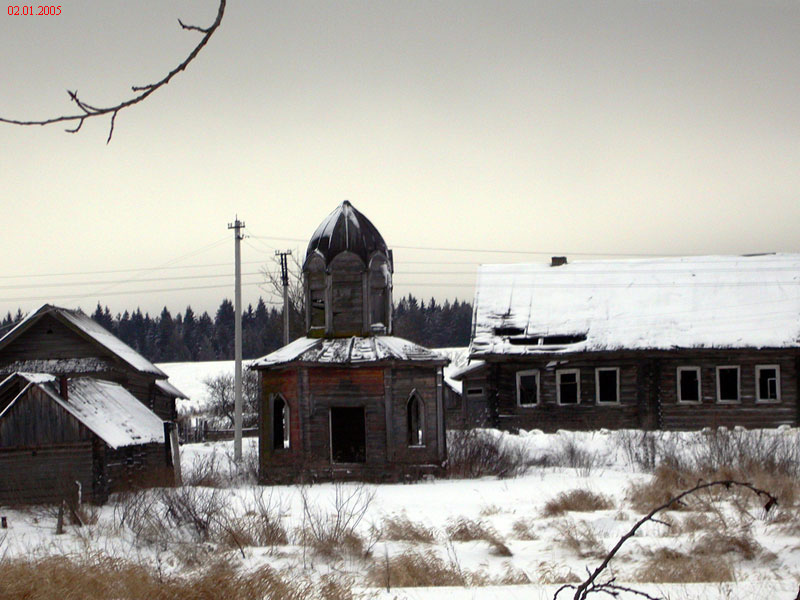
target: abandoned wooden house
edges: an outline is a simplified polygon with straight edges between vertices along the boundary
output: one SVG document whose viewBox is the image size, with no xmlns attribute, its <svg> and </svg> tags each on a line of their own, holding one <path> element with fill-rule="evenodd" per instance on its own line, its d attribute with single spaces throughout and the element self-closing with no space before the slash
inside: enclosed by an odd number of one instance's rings
<svg viewBox="0 0 800 600">
<path fill-rule="evenodd" d="M 462 382 L 469 423 L 494 425 L 505 430 L 627 428 L 687 430 L 718 426 L 771 427 L 798 424 L 798 378 L 800 374 L 800 255 L 779 254 L 751 256 L 717 256 L 639 260 L 569 262 L 558 256 L 549 264 L 483 265 L 477 279 L 469 363 L 452 376 Z"/>
<path fill-rule="evenodd" d="M 440 472 L 446 457 L 442 380 L 442 369 L 448 358 L 392 334 L 392 296 L 393 256 L 379 232 L 368 219 L 345 200 L 322 223 L 311 237 L 303 265 L 307 335 L 251 364 L 259 372 L 262 392 L 260 432 L 260 477 L 263 482 L 286 480 L 305 476 L 321 478 L 351 477 L 378 480 L 420 476 Z"/>
<path fill-rule="evenodd" d="M 50 503 L 65 500 L 72 502 L 89 501 L 102 504 L 112 492 L 150 485 L 163 485 L 173 483 L 172 459 L 165 441 L 165 427 L 163 421 L 119 384 L 88 377 L 67 378 L 47 374 L 15 373 L 0 382 L 0 504 Z"/>
<path fill-rule="evenodd" d="M 59 404 L 50 404 L 45 412 L 34 412 L 43 405 L 29 398 L 31 394 L 41 399 L 47 395 L 40 389 L 46 376 L 54 376 L 81 389 L 92 381 L 114 383 L 126 393 L 116 392 L 115 397 L 129 396 L 135 399 L 162 424 L 159 441 L 149 441 L 144 449 L 135 444 L 125 444 L 126 480 L 131 482 L 134 471 L 139 472 L 135 479 L 142 485 L 164 480 L 164 471 L 173 472 L 172 464 L 179 465 L 177 434 L 174 424 L 176 417 L 176 398 L 186 397 L 168 381 L 165 373 L 83 313 L 45 304 L 23 320 L 0 340 L 0 380 L 5 379 L 7 405 L 0 404 L 0 414 L 6 419 L 20 419 L 19 410 L 33 410 L 30 418 L 46 420 L 41 423 L 33 422 L 23 445 L 15 444 L 6 427 L 0 441 L 0 451 L 7 467 L 14 460 L 19 472 L 31 472 L 31 498 L 37 498 L 34 473 L 63 472 L 74 458 L 76 470 L 85 458 L 85 449 L 76 453 L 72 443 L 85 444 L 94 439 L 74 423 L 70 426 L 77 437 L 56 448 L 49 432 L 48 419 L 66 419 L 65 408 Z M 95 482 L 91 497 L 100 501 L 108 490 L 116 489 L 118 471 L 101 469 L 94 474 L 103 474 L 105 481 Z M 21 391 L 13 392 L 22 380 L 13 376 L 38 378 L 18 401 L 12 402 Z M 95 396 L 104 397 L 99 390 L 113 389 L 98 383 L 91 388 Z M 107 452 L 113 466 L 120 453 Z M 18 500 L 25 495 L 15 486 L 14 499 Z M 38 440 L 30 436 L 34 433 L 42 435 Z M 21 457 L 24 451 L 29 455 L 24 461 Z M 116 451 L 120 448 L 112 444 L 108 446 Z M 18 477 L 14 486 L 23 484 Z M 82 426 L 91 430 L 91 426 L 82 422 Z M 102 435 L 95 430 L 94 435 L 102 439 Z M 81 420 L 73 413 L 71 418 Z"/>
</svg>

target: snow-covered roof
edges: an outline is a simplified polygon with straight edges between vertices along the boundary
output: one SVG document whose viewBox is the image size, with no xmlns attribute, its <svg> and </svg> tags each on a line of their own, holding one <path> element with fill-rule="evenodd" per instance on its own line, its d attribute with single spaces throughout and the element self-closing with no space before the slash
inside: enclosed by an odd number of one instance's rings
<svg viewBox="0 0 800 600">
<path fill-rule="evenodd" d="M 163 379 L 164 380 L 156 380 L 155 385 L 165 393 L 166 395 L 178 398 L 188 399 L 189 397 L 176 387 L 167 380 Z"/>
<path fill-rule="evenodd" d="M 545 264 L 513 264 L 483 265 L 478 269 L 470 356 L 634 349 L 795 347 L 800 345 L 800 254 L 773 254 L 753 256 L 721 256 L 577 262 L 556 266 Z"/>
<path fill-rule="evenodd" d="M 443 368 L 443 375 L 444 383 L 460 394 L 462 390 L 462 382 L 453 378 L 453 375 L 468 363 L 469 355 L 469 347 L 450 347 L 446 348 L 437 348 L 435 351 L 447 357 L 451 362 Z"/>
<path fill-rule="evenodd" d="M 253 362 L 250 367 L 255 369 L 290 363 L 342 364 L 355 364 L 398 361 L 413 362 L 425 362 L 444 365 L 449 361 L 446 356 L 404 339 L 393 336 L 369 336 L 371 337 L 315 338 L 302 337 L 279 349 Z"/>
<path fill-rule="evenodd" d="M 0 348 L 15 338 L 39 319 L 46 314 L 51 314 L 77 329 L 118 357 L 123 361 L 138 371 L 166 378 L 166 374 L 140 354 L 82 312 L 46 304 L 32 312 L 4 336 L 0 340 Z"/>
<path fill-rule="evenodd" d="M 48 374 L 28 373 L 17 374 L 32 384 L 40 387 L 50 398 L 82 423 L 111 447 L 116 448 L 164 441 L 164 428 L 163 421 L 124 388 L 118 384 L 86 377 L 72 378 L 68 380 L 68 399 L 61 398 L 56 388 L 56 378 Z"/>
</svg>

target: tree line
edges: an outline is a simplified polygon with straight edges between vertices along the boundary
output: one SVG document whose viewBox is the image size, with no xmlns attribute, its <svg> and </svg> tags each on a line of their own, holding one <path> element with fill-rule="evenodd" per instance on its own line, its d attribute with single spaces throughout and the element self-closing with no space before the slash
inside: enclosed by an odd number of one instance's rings
<svg viewBox="0 0 800 600">
<path fill-rule="evenodd" d="M 152 362 L 230 360 L 234 358 L 234 333 L 235 315 L 233 303 L 224 298 L 213 317 L 207 311 L 198 316 L 189 305 L 184 312 L 171 313 L 165 306 L 159 315 L 152 316 L 138 309 L 113 315 L 107 306 L 98 305 L 90 317 Z M 394 334 L 428 347 L 466 346 L 469 342 L 472 310 L 470 303 L 460 301 L 437 303 L 432 297 L 427 303 L 409 294 L 394 305 Z M 282 309 L 268 306 L 260 297 L 255 307 L 249 305 L 242 313 L 242 341 L 244 358 L 257 358 L 283 346 L 283 320 Z M 298 311 L 290 312 L 290 336 L 293 340 L 304 334 L 304 323 Z M 0 321 L 0 337 L 25 315 L 19 310 L 15 315 L 10 312 Z"/>
</svg>

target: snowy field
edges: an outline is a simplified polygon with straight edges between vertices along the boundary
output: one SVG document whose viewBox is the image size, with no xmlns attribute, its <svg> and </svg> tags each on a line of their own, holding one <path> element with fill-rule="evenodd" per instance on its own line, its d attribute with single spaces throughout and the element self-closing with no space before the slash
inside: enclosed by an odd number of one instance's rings
<svg viewBox="0 0 800 600">
<path fill-rule="evenodd" d="M 775 431 L 680 434 L 624 432 L 501 434 L 492 430 L 482 433 L 521 465 L 519 476 L 424 481 L 412 484 L 359 485 L 355 484 L 259 487 L 251 481 L 257 440 L 247 438 L 243 466 L 233 465 L 231 442 L 183 445 L 182 466 L 189 484 L 183 488 L 117 495 L 103 508 L 82 510 L 87 525 L 67 524 L 64 535 L 56 535 L 56 510 L 45 506 L 16 510 L 0 507 L 0 515 L 7 517 L 8 529 L 0 531 L 0 563 L 56 555 L 75 558 L 105 555 L 136 562 L 162 574 L 195 572 L 224 557 L 238 571 L 250 572 L 267 565 L 291 581 L 310 580 L 320 591 L 332 577 L 359 595 L 383 600 L 551 598 L 562 583 L 580 582 L 647 510 L 637 502 L 669 492 L 670 477 L 655 478 L 651 466 L 676 463 L 684 470 L 727 457 L 731 460 L 719 473 L 730 473 L 745 453 L 769 463 L 772 475 L 750 463 L 755 483 L 779 495 L 781 503 L 766 514 L 763 500 L 747 491 L 704 493 L 658 516 L 660 522 L 647 523 L 620 551 L 600 580 L 616 577 L 616 583 L 668 599 L 794 599 L 800 579 L 800 527 L 796 467 L 780 461 L 797 459 L 798 430 L 784 429 Z M 600 499 L 599 506 L 571 505 L 563 499 L 581 496 Z M 324 538 L 336 522 L 340 527 L 334 541 Z M 619 598 L 643 597 L 623 592 Z M 691 488 L 698 480 L 679 482 Z M 787 468 L 793 475 L 774 474 Z"/>
</svg>

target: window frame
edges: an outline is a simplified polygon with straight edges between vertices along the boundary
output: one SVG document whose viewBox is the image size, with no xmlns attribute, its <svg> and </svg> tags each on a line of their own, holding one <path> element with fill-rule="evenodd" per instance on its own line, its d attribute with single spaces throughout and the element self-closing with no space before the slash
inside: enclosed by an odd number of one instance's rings
<svg viewBox="0 0 800 600">
<path fill-rule="evenodd" d="M 742 399 L 741 380 L 741 369 L 740 365 L 720 365 L 716 367 L 716 399 L 718 404 L 740 404 Z M 731 369 L 736 369 L 737 379 L 737 399 L 721 399 L 720 373 L 723 370 L 728 370 Z"/>
<path fill-rule="evenodd" d="M 556 392 L 557 404 L 560 406 L 576 406 L 581 404 L 581 387 L 580 368 L 574 368 L 570 369 L 562 369 L 556 370 Z M 562 388 L 561 377 L 566 374 L 575 374 L 576 378 L 576 403 L 562 403 L 561 398 L 561 386 Z"/>
<path fill-rule="evenodd" d="M 770 404 L 776 404 L 781 402 L 781 381 L 780 364 L 762 364 L 755 367 L 755 395 L 757 403 Z M 767 369 L 774 369 L 776 376 L 776 399 L 766 398 L 761 398 L 761 394 L 759 376 L 761 371 Z"/>
<path fill-rule="evenodd" d="M 597 405 L 606 406 L 620 405 L 621 401 L 621 392 L 620 388 L 621 384 L 620 377 L 620 367 L 597 367 L 595 370 L 595 401 Z M 611 372 L 615 372 L 616 378 L 616 400 L 612 401 L 601 401 L 600 396 L 600 371 Z"/>
<path fill-rule="evenodd" d="M 406 405 L 407 439 L 407 444 L 409 448 L 426 448 L 426 444 L 425 425 L 426 427 L 425 410 L 425 402 L 417 391 L 413 390 L 409 396 Z M 417 417 L 417 423 L 418 443 L 412 443 L 412 435 L 413 431 L 411 428 L 412 423 L 411 412 L 412 403 L 416 403 L 418 412 Z"/>
<path fill-rule="evenodd" d="M 531 408 L 538 407 L 541 403 L 541 375 L 539 369 L 529 369 L 531 370 L 517 371 L 516 374 L 516 403 L 519 408 Z M 536 403 L 521 403 L 521 378 L 526 376 L 535 376 L 536 380 Z"/>
<path fill-rule="evenodd" d="M 678 404 L 688 404 L 690 405 L 702 403 L 702 370 L 700 366 L 688 365 L 684 366 L 678 366 L 676 370 L 676 396 Z M 697 375 L 697 400 L 686 400 L 682 398 L 681 387 L 681 373 L 684 371 L 694 371 Z"/>
<path fill-rule="evenodd" d="M 285 397 L 280 393 L 272 393 L 270 398 L 271 432 L 271 451 L 286 451 L 291 449 L 291 409 L 289 404 Z M 283 443 L 280 447 L 276 446 L 276 441 L 274 438 L 276 413 L 275 406 L 277 398 L 282 401 L 285 413 L 285 418 L 283 418 Z"/>
</svg>

